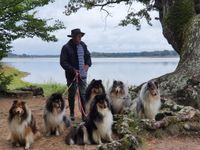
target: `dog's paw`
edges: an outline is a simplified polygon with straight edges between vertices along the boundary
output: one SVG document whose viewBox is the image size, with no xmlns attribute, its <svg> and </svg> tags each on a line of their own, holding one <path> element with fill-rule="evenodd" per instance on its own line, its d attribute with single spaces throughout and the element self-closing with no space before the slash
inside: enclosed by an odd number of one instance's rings
<svg viewBox="0 0 200 150">
<path fill-rule="evenodd" d="M 15 147 L 20 147 L 20 144 L 18 143 L 12 143 L 12 146 Z"/>
<path fill-rule="evenodd" d="M 59 136 L 60 134 L 58 130 L 56 130 L 56 136 Z"/>
<path fill-rule="evenodd" d="M 11 141 L 11 135 L 10 133 L 6 139 L 7 141 Z"/>
<path fill-rule="evenodd" d="M 29 150 L 30 146 L 31 145 L 27 142 L 25 146 L 25 150 Z"/>
<path fill-rule="evenodd" d="M 30 147 L 27 147 L 27 146 L 23 149 L 28 150 L 29 150 Z"/>
<path fill-rule="evenodd" d="M 114 141 L 110 135 L 109 138 L 109 142 L 113 142 Z"/>
</svg>

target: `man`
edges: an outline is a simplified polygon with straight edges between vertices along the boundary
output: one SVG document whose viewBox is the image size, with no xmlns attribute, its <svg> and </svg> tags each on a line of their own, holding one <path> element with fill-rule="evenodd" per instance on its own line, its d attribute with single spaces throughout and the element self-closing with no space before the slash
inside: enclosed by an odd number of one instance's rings
<svg viewBox="0 0 200 150">
<path fill-rule="evenodd" d="M 80 98 L 82 105 L 83 110 L 85 111 L 85 94 L 86 86 L 87 74 L 88 70 L 91 65 L 91 59 L 90 52 L 89 52 L 85 43 L 81 41 L 81 39 L 85 34 L 79 29 L 74 29 L 71 31 L 71 35 L 67 36 L 72 38 L 65 44 L 62 48 L 60 56 L 60 64 L 65 71 L 65 75 L 67 80 L 67 84 L 69 88 L 68 93 L 68 98 L 70 110 L 70 117 L 73 122 L 75 120 L 74 115 L 74 106 L 75 98 L 77 87 L 78 86 L 80 95 Z M 82 110 L 82 119 L 84 119 L 84 113 Z M 77 79 L 78 77 L 78 85 L 77 84 L 75 79 Z"/>
</svg>

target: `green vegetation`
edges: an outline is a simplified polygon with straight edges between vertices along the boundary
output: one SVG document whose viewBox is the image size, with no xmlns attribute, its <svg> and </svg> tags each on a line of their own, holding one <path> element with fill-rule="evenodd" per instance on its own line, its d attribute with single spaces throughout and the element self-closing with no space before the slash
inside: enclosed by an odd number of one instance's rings
<svg viewBox="0 0 200 150">
<path fill-rule="evenodd" d="M 93 57 L 121 57 L 125 58 L 132 57 L 176 57 L 178 56 L 176 52 L 174 51 L 168 50 L 165 50 L 161 51 L 154 51 L 150 52 L 146 51 L 140 52 L 132 52 L 122 53 L 124 52 L 118 53 L 106 53 L 96 52 L 92 52 L 91 55 Z"/>
<path fill-rule="evenodd" d="M 3 68 L 2 68 L 5 75 L 6 76 L 10 76 L 12 78 L 9 85 L 7 86 L 8 90 L 11 90 L 19 88 L 30 85 L 31 84 L 22 80 L 20 80 L 28 74 L 24 72 L 22 72 L 20 71 L 15 68 L 5 65 L 4 64 Z"/>
<path fill-rule="evenodd" d="M 0 93 L 6 91 L 8 87 L 6 86 L 9 85 L 12 79 L 12 76 L 8 75 L 5 75 L 3 71 L 3 69 L 1 65 L 0 63 Z"/>
<path fill-rule="evenodd" d="M 124 19 L 123 18 L 119 24 L 120 26 L 124 26 L 131 25 L 135 26 L 137 30 L 140 30 L 142 21 L 146 21 L 148 23 L 146 24 L 152 25 L 151 22 L 152 19 L 149 13 L 150 11 L 154 10 L 154 0 L 98 0 L 86 1 L 88 0 L 81 1 L 73 0 L 69 0 L 66 6 L 65 7 L 65 14 L 68 16 L 74 13 L 75 13 L 82 8 L 86 8 L 87 10 L 92 9 L 98 7 L 100 8 L 100 10 L 104 11 L 108 14 L 106 15 L 111 15 L 107 8 L 112 7 L 115 5 L 124 5 L 128 7 L 130 9 L 128 9 L 126 17 Z M 134 1 L 143 5 L 143 7 L 139 10 L 134 9 Z"/>
<path fill-rule="evenodd" d="M 67 87 L 66 85 L 58 83 L 54 83 L 50 81 L 51 82 L 47 82 L 42 84 L 33 84 L 35 85 L 43 88 L 44 92 L 44 96 L 48 96 L 55 92 L 64 93 Z"/>
<path fill-rule="evenodd" d="M 27 37 L 32 38 L 35 36 L 43 40 L 48 42 L 51 41 L 57 41 L 57 38 L 53 35 L 49 34 L 59 29 L 63 29 L 64 27 L 63 23 L 57 20 L 52 24 L 50 25 L 49 26 L 48 21 L 50 19 L 44 19 L 36 17 L 37 13 L 36 8 L 41 7 L 50 3 L 54 1 L 50 0 L 0 0 L 0 54 L 0 62 L 4 56 L 5 57 L 10 50 L 12 46 L 11 45 L 12 41 L 13 41 L 20 38 L 25 38 Z M 12 77 L 5 74 L 4 75 L 3 69 L 1 69 L 1 65 L 0 63 L 0 67 L 1 71 L 0 74 L 0 92 L 5 92 L 7 89 Z M 14 76 L 13 75 L 14 78 L 12 82 L 16 81 Z M 16 85 L 18 84 L 17 82 Z"/>
<path fill-rule="evenodd" d="M 20 71 L 15 68 L 8 66 L 4 65 L 3 68 L 3 72 L 5 72 L 5 76 L 11 76 L 12 78 L 11 82 L 10 83 L 7 88 L 9 89 L 7 90 L 12 90 L 17 89 L 19 88 L 28 86 L 33 85 L 40 87 L 42 87 L 44 91 L 44 96 L 48 96 L 53 93 L 56 92 L 58 92 L 63 93 L 67 87 L 64 84 L 54 83 L 50 81 L 43 84 L 34 84 L 27 82 L 23 81 L 22 78 L 28 75 L 26 74 L 28 73 L 22 72 Z"/>
<path fill-rule="evenodd" d="M 100 58 L 107 57 L 125 57 L 123 58 L 132 57 L 177 57 L 178 55 L 175 51 L 171 50 L 164 50 L 162 51 L 153 51 L 147 52 L 149 51 L 137 52 L 124 52 L 116 53 L 112 52 L 114 53 L 97 52 L 91 52 L 91 56 L 97 58 L 102 57 Z M 60 56 L 58 55 L 29 55 L 25 54 L 19 55 L 11 53 L 8 53 L 8 57 L 11 58 L 41 58 L 39 57 L 44 58 L 55 58 Z"/>
</svg>

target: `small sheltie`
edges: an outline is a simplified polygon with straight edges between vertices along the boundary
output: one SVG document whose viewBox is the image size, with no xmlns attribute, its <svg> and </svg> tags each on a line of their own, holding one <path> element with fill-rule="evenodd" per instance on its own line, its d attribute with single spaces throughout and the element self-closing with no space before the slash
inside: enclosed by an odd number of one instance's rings
<svg viewBox="0 0 200 150">
<path fill-rule="evenodd" d="M 113 114 L 119 114 L 123 113 L 126 109 L 128 109 L 131 104 L 131 98 L 128 92 L 128 87 L 121 81 L 117 81 L 115 80 L 114 79 L 113 84 L 110 89 L 108 93 L 112 111 Z"/>
<path fill-rule="evenodd" d="M 111 142 L 112 140 L 112 132 L 113 116 L 111 112 L 108 100 L 105 94 L 100 94 L 102 95 L 96 95 L 92 104 L 91 105 L 90 111 L 87 118 L 85 122 L 81 123 L 77 128 L 73 128 L 66 137 L 65 140 L 66 144 L 70 145 L 73 144 L 77 144 L 81 145 L 88 144 L 101 144 L 103 139 L 103 141 L 106 141 Z"/>
<path fill-rule="evenodd" d="M 155 117 L 159 111 L 161 104 L 160 96 L 160 92 L 158 84 L 156 81 L 150 81 L 146 83 L 142 86 L 142 87 L 139 93 L 139 95 L 136 99 L 137 104 L 136 107 L 137 114 L 139 118 L 154 119 L 155 119 Z"/>
<path fill-rule="evenodd" d="M 29 149 L 31 144 L 33 143 L 36 138 L 40 136 L 40 134 L 37 129 L 36 124 L 36 122 L 32 114 L 31 115 L 31 111 L 27 105 L 26 102 L 22 101 L 15 100 L 12 105 L 9 111 L 8 123 L 10 132 L 8 139 L 14 146 L 25 146 L 25 149 Z"/>
<path fill-rule="evenodd" d="M 64 126 L 67 120 L 69 124 L 69 122 L 66 117 L 65 112 L 66 114 L 65 103 L 65 102 L 60 93 L 54 93 L 47 99 L 46 104 L 44 111 L 44 120 L 46 132 L 46 136 L 50 136 L 52 134 L 56 134 L 54 135 L 58 136 L 63 132 L 64 128 Z"/>
</svg>

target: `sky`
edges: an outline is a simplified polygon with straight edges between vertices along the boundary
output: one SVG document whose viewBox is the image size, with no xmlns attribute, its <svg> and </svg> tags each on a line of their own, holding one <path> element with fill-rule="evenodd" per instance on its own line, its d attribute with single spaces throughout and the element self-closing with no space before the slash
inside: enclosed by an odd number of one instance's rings
<svg viewBox="0 0 200 150">
<path fill-rule="evenodd" d="M 111 18 L 110 16 L 106 17 L 107 14 L 98 8 L 93 9 L 88 11 L 84 8 L 80 10 L 76 13 L 69 16 L 66 16 L 64 13 L 65 8 L 63 7 L 67 4 L 67 0 L 55 0 L 57 1 L 41 8 L 38 8 L 37 16 L 41 18 L 52 18 L 56 20 L 58 19 L 62 21 L 65 25 L 66 29 L 59 30 L 53 33 L 58 38 L 58 42 L 45 42 L 38 38 L 28 38 L 15 40 L 12 44 L 13 48 L 12 49 L 15 54 L 45 55 L 47 54 L 54 55 L 60 54 L 61 47 L 70 39 L 66 36 L 71 33 L 71 29 L 79 28 L 86 33 L 82 39 L 87 45 L 90 52 L 139 52 L 143 51 L 166 50 L 172 50 L 172 48 L 164 37 L 162 33 L 162 29 L 161 25 L 159 21 L 154 19 L 152 20 L 153 26 L 148 26 L 144 20 L 142 23 L 142 27 L 140 31 L 137 31 L 134 26 L 130 25 L 124 27 L 118 26 L 119 22 L 125 17 L 127 13 L 129 8 L 122 4 L 108 9 L 111 14 Z M 135 3 L 131 9 L 139 10 L 143 5 Z M 151 12 L 152 18 L 158 17 L 158 12 Z"/>
</svg>

